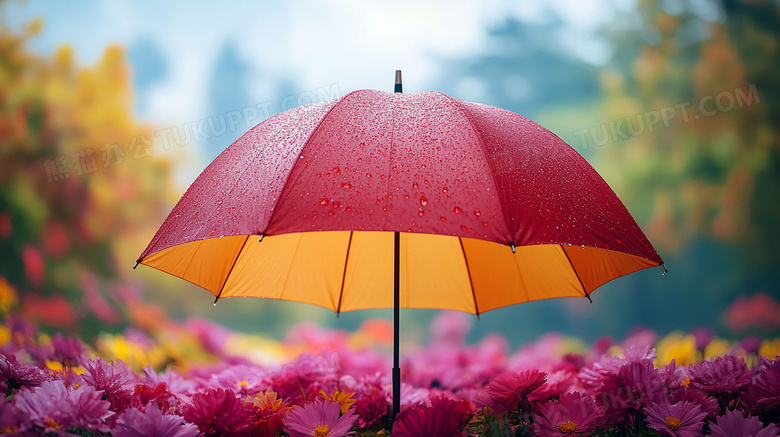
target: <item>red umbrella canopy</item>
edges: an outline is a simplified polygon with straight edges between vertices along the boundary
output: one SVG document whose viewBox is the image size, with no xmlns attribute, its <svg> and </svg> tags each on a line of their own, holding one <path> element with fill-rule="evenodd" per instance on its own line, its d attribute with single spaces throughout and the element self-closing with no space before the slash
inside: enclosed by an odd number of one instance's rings
<svg viewBox="0 0 780 437">
<path fill-rule="evenodd" d="M 521 301 L 560 296 L 586 296 L 599 285 L 624 274 L 664 263 L 624 206 L 598 173 L 558 136 L 522 116 L 500 108 L 461 101 L 439 92 L 401 93 L 361 90 L 331 101 L 304 106 L 281 113 L 252 128 L 212 162 L 178 202 L 138 261 L 199 284 L 217 296 L 250 295 L 312 302 L 338 311 L 392 306 L 391 297 L 361 298 L 344 306 L 345 289 L 354 288 L 365 295 L 379 295 L 382 285 L 358 285 L 358 263 L 389 266 L 372 268 L 392 284 L 392 239 L 370 231 L 404 232 L 406 299 L 402 294 L 402 305 L 460 309 L 476 313 Z M 444 284 L 469 290 L 473 299 L 465 297 L 461 303 L 440 302 L 441 297 L 415 302 L 410 296 L 415 274 L 450 276 L 463 265 L 467 284 Z M 313 285 L 312 277 L 290 284 L 290 274 L 312 276 L 326 270 L 336 270 L 324 297 L 300 299 L 295 288 Z M 451 255 L 433 250 L 454 248 L 457 266 L 436 274 L 437 265 L 413 267 L 420 263 L 449 263 Z M 481 306 L 479 293 L 489 292 L 513 295 L 508 299 L 486 298 Z M 547 281 L 546 289 L 536 295 L 531 285 Z M 549 276 L 566 276 L 565 288 Z M 258 270 L 274 270 L 263 277 Z"/>
</svg>

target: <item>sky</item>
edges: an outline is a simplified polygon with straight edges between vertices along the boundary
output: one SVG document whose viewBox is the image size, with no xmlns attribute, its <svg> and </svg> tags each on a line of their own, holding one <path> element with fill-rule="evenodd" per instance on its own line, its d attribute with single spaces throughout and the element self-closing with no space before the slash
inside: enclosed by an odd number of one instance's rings
<svg viewBox="0 0 780 437">
<path fill-rule="evenodd" d="M 201 118 L 210 114 L 206 92 L 213 66 L 225 44 L 233 44 L 238 56 L 250 65 L 248 76 L 250 101 L 261 102 L 274 98 L 274 87 L 280 77 L 289 80 L 295 93 L 337 87 L 342 95 L 357 88 L 391 89 L 394 70 L 404 69 L 405 91 L 436 89 L 436 78 L 443 74 L 443 60 L 489 53 L 494 50 L 488 37 L 489 30 L 508 18 L 531 22 L 562 21 L 565 25 L 557 35 L 550 35 L 551 42 L 596 65 L 608 58 L 608 47 L 594 35 L 595 29 L 610 18 L 616 9 L 629 8 L 631 1 L 609 2 L 602 0 L 557 0 L 550 2 L 520 1 L 352 1 L 222 2 L 86 1 L 72 2 L 42 1 L 11 4 L 6 13 L 6 21 L 14 28 L 36 17 L 44 17 L 44 31 L 31 43 L 31 50 L 46 55 L 61 44 L 71 44 L 76 50 L 78 60 L 85 65 L 93 64 L 109 44 L 119 44 L 131 49 L 140 45 L 157 49 L 166 68 L 164 76 L 150 85 L 144 104 L 136 106 L 136 113 L 144 121 L 162 125 Z M 458 90 L 466 101 L 480 98 L 480 84 L 473 78 L 465 78 Z"/>
</svg>

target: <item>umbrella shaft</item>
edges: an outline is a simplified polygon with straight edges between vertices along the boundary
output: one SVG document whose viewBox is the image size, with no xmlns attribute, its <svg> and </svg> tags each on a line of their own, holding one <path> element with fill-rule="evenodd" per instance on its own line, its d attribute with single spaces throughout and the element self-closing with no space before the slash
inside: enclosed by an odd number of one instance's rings
<svg viewBox="0 0 780 437">
<path fill-rule="evenodd" d="M 400 412 L 400 390 L 401 384 L 400 377 L 399 354 L 400 309 L 400 233 L 396 231 L 394 234 L 394 356 L 393 379 L 393 419 Z"/>
</svg>

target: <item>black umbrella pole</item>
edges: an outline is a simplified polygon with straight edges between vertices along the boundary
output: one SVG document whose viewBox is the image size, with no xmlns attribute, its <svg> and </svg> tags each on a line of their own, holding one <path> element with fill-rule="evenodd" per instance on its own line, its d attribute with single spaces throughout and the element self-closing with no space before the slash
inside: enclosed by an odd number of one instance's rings
<svg viewBox="0 0 780 437">
<path fill-rule="evenodd" d="M 396 231 L 394 234 L 394 356 L 393 379 L 393 420 L 400 411 L 400 394 L 401 384 L 399 360 L 399 343 L 400 321 L 400 233 Z"/>
<path fill-rule="evenodd" d="M 401 384 L 399 358 L 400 309 L 400 234 L 397 230 L 394 234 L 394 356 L 393 379 L 393 409 L 392 416 L 394 420 L 396 416 L 400 411 L 400 394 Z M 401 70 L 396 70 L 394 93 L 402 93 L 402 85 Z"/>
</svg>

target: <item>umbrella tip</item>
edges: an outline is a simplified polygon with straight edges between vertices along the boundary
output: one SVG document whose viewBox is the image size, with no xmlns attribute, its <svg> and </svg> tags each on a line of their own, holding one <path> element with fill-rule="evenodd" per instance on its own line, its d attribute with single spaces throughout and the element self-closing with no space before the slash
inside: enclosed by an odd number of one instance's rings
<svg viewBox="0 0 780 437">
<path fill-rule="evenodd" d="M 665 268 L 665 264 L 661 264 L 661 266 L 663 270 L 662 275 L 666 275 L 664 274 L 668 273 L 668 271 L 666 267 Z"/>
<path fill-rule="evenodd" d="M 139 264 L 139 261 L 137 261 L 134 266 L 133 269 L 135 270 Z"/>
<path fill-rule="evenodd" d="M 395 85 L 394 92 L 397 93 L 402 93 L 402 75 L 401 70 L 396 70 L 395 75 Z"/>
</svg>

